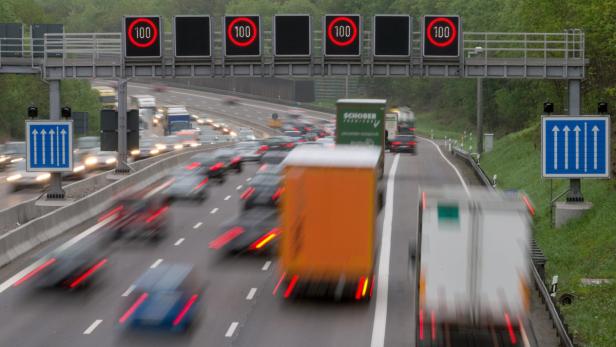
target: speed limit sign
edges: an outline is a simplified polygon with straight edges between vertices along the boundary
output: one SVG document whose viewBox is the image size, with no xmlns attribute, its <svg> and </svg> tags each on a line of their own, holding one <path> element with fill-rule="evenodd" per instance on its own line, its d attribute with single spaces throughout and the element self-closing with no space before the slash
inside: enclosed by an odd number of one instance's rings
<svg viewBox="0 0 616 347">
<path fill-rule="evenodd" d="M 127 58 L 161 58 L 161 39 L 162 35 L 161 24 L 162 22 L 160 16 L 150 16 L 146 17 L 136 16 L 128 16 L 124 18 L 123 28 L 124 56 Z"/>
<path fill-rule="evenodd" d="M 423 22 L 423 42 L 422 49 L 424 58 L 445 58 L 458 59 L 460 56 L 460 45 L 462 33 L 459 16 L 441 16 L 425 15 Z"/>
</svg>

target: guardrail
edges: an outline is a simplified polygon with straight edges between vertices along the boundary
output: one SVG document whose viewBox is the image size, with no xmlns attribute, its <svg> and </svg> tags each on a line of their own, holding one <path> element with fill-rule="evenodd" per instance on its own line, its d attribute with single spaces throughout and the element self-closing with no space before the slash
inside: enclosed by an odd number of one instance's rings
<svg viewBox="0 0 616 347">
<path fill-rule="evenodd" d="M 546 258 L 536 244 L 534 237 L 531 242 L 531 270 L 535 285 L 540 294 L 541 300 L 545 304 L 559 339 L 561 346 L 568 347 L 575 347 L 573 340 L 569 335 L 568 331 L 568 327 L 564 322 L 564 320 L 554 302 L 544 282 L 545 273 L 544 266 Z M 490 189 L 495 189 L 496 185 L 492 182 L 470 153 L 458 148 L 452 147 L 452 154 L 464 159 L 473 169 L 475 173 L 482 183 L 482 184 Z"/>
</svg>

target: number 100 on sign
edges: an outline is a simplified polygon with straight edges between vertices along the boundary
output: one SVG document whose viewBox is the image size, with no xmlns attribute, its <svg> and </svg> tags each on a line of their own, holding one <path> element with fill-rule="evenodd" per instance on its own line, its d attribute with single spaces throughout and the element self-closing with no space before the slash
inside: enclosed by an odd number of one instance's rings
<svg viewBox="0 0 616 347">
<path fill-rule="evenodd" d="M 124 17 L 124 47 L 125 57 L 130 58 L 161 58 L 161 40 L 162 34 L 160 17 Z"/>
<path fill-rule="evenodd" d="M 325 55 L 329 57 L 357 57 L 360 55 L 361 27 L 360 15 L 326 15 L 324 29 Z"/>
</svg>

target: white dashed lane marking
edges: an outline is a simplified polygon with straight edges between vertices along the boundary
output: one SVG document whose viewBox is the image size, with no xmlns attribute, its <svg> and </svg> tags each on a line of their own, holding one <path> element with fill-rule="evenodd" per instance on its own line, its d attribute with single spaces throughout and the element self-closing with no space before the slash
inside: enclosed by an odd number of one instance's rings
<svg viewBox="0 0 616 347">
<path fill-rule="evenodd" d="M 193 227 L 193 229 L 195 229 L 199 228 L 202 224 L 202 222 L 200 222 L 196 223 Z"/>
<path fill-rule="evenodd" d="M 251 288 L 249 292 L 246 297 L 246 300 L 252 300 L 254 297 L 257 291 L 257 288 Z"/>
<path fill-rule="evenodd" d="M 262 268 L 262 271 L 267 271 L 271 265 L 272 262 L 270 261 L 266 261 Z"/>
<path fill-rule="evenodd" d="M 226 201 L 230 199 L 231 197 L 231 195 L 227 195 L 229 196 L 226 196 L 224 200 Z"/>
<path fill-rule="evenodd" d="M 174 246 L 178 246 L 183 243 L 185 239 L 183 238 L 181 238 L 177 240 L 174 244 Z"/>
<path fill-rule="evenodd" d="M 157 260 L 149 267 L 153 269 L 159 266 L 163 261 L 163 259 L 161 258 Z"/>
<path fill-rule="evenodd" d="M 134 289 L 135 289 L 135 285 L 131 285 L 122 295 L 122 297 L 126 297 L 131 294 Z"/>
<path fill-rule="evenodd" d="M 100 319 L 96 320 L 83 332 L 84 335 L 88 335 L 92 333 L 98 326 L 103 321 Z"/>
<path fill-rule="evenodd" d="M 238 185 L 236 188 L 236 190 L 238 190 L 242 189 L 242 185 Z"/>
<path fill-rule="evenodd" d="M 225 335 L 225 337 L 232 337 L 239 324 L 239 322 L 232 322 L 227 331 Z"/>
<path fill-rule="evenodd" d="M 218 208 L 213 208 L 210 213 L 213 214 L 215 214 L 218 210 Z"/>
</svg>

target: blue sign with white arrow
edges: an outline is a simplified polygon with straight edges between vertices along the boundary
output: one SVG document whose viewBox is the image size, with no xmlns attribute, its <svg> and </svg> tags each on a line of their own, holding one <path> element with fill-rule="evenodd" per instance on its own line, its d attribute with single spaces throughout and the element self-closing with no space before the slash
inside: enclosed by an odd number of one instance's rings
<svg viewBox="0 0 616 347">
<path fill-rule="evenodd" d="M 27 165 L 27 171 L 58 172 L 73 171 L 73 123 L 70 119 L 69 121 L 26 121 L 26 141 L 27 149 L 26 153 Z"/>
<path fill-rule="evenodd" d="M 543 116 L 542 121 L 542 171 L 543 177 L 550 178 L 610 178 L 610 116 Z"/>
</svg>

